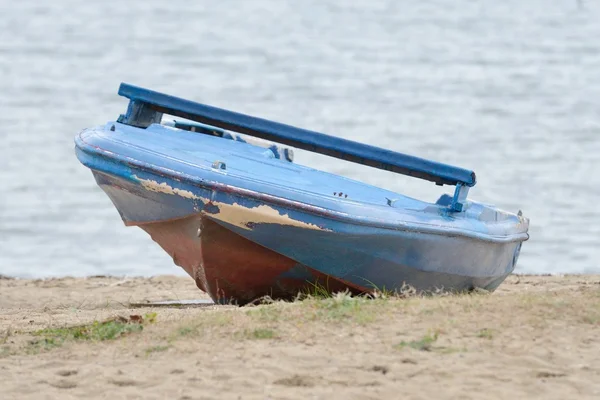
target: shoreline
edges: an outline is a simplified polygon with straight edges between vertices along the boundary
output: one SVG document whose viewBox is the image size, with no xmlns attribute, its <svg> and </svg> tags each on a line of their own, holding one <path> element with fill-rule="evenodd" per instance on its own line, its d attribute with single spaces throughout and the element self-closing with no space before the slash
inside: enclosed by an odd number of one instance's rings
<svg viewBox="0 0 600 400">
<path fill-rule="evenodd" d="M 328 298 L 245 307 L 213 305 L 168 307 L 132 305 L 152 301 L 208 299 L 191 278 L 168 275 L 149 277 L 107 277 L 20 279 L 0 279 L 0 391 L 6 399 L 33 399 L 44 393 L 45 398 L 104 398 L 108 397 L 194 399 L 198 398 L 251 399 L 336 398 L 363 399 L 397 398 L 400 391 L 404 398 L 570 398 L 599 398 L 600 388 L 600 275 L 571 274 L 559 275 L 512 274 L 495 292 L 421 297 L 364 299 L 338 295 Z"/>
</svg>

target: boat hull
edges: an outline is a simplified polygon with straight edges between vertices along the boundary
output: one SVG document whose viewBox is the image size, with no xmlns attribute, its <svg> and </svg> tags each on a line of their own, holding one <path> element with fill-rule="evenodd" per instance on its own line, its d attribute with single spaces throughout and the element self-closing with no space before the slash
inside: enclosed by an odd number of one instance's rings
<svg viewBox="0 0 600 400">
<path fill-rule="evenodd" d="M 244 304 L 266 297 L 291 300 L 301 293 L 309 293 L 323 289 L 332 292 L 348 290 L 356 294 L 362 292 L 359 288 L 300 264 L 291 259 L 250 241 L 202 215 L 198 214 L 185 218 L 172 221 L 156 222 L 139 226 L 172 257 L 175 264 L 183 268 L 195 281 L 198 288 L 208 293 L 216 303 Z"/>
<path fill-rule="evenodd" d="M 111 199 L 127 225 L 140 227 L 172 257 L 175 264 L 183 268 L 195 281 L 198 288 L 208 293 L 215 302 L 245 304 L 265 296 L 281 299 L 290 299 L 302 292 L 310 292 L 318 288 L 332 292 L 348 290 L 354 293 L 368 293 L 377 290 L 395 291 L 407 284 L 419 291 L 460 291 L 480 288 L 492 291 L 513 271 L 518 258 L 522 240 L 493 240 L 489 237 L 468 236 L 441 230 L 433 232 L 353 224 L 327 216 L 312 215 L 302 221 L 288 218 L 295 213 L 291 208 L 244 199 L 232 188 L 226 195 L 232 198 L 229 203 L 188 195 L 192 191 L 173 180 L 164 178 L 158 189 L 138 182 L 95 170 L 96 181 Z M 219 193 L 214 192 L 212 197 L 217 198 Z M 140 171 L 131 176 L 140 176 Z"/>
<path fill-rule="evenodd" d="M 528 220 L 524 217 L 467 199 L 461 183 L 456 186 L 454 197 L 446 195 L 431 203 L 298 164 L 277 156 L 271 148 L 197 133 L 153 123 L 143 128 L 110 121 L 106 125 L 84 130 L 75 138 L 76 154 L 81 163 L 90 168 L 98 184 L 112 201 L 125 224 L 142 228 L 193 278 L 198 286 L 218 302 L 244 304 L 264 296 L 289 299 L 304 291 L 325 290 L 329 292 L 348 290 L 354 293 L 398 290 L 408 284 L 420 291 L 459 291 L 479 288 L 494 290 L 515 268 L 522 242 L 528 238 Z"/>
</svg>

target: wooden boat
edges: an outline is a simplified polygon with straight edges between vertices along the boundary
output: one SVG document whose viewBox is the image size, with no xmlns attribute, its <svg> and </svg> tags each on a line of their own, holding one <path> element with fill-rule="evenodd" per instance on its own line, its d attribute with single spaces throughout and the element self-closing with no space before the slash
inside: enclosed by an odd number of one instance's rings
<svg viewBox="0 0 600 400">
<path fill-rule="evenodd" d="M 123 83 L 118 93 L 130 100 L 126 113 L 114 121 L 82 131 L 75 137 L 76 153 L 79 160 L 92 171 L 97 183 L 111 199 L 126 225 L 142 228 L 194 279 L 198 287 L 218 302 L 246 303 L 266 295 L 276 298 L 291 298 L 314 285 L 332 292 L 347 289 L 354 293 L 399 289 L 405 284 L 420 290 L 469 290 L 475 288 L 494 290 L 514 269 L 523 242 L 528 239 L 529 219 L 467 198 L 468 190 L 477 182 L 473 171 L 202 104 Z M 287 145 L 453 187 L 453 194 L 442 194 L 436 202 L 423 201 L 295 163 Z M 163 123 L 164 114 L 186 120 Z"/>
</svg>

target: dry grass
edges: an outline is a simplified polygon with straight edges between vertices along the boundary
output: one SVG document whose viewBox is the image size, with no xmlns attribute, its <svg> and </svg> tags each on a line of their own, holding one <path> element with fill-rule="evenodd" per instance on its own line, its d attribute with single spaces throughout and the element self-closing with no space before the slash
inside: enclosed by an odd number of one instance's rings
<svg viewBox="0 0 600 400">
<path fill-rule="evenodd" d="M 32 309 L 28 316 L 20 311 L 5 316 L 0 327 L 0 375 L 3 367 L 17 374 L 56 359 L 78 360 L 79 368 L 104 360 L 123 359 L 123 365 L 135 365 L 135 369 L 113 368 L 108 385 L 140 389 L 143 381 L 158 380 L 166 388 L 176 384 L 184 387 L 192 382 L 205 382 L 200 387 L 212 396 L 222 392 L 236 395 L 235 387 L 242 387 L 264 399 L 267 385 L 280 397 L 307 397 L 309 389 L 326 397 L 334 395 L 352 398 L 352 387 L 360 393 L 371 393 L 376 397 L 391 398 L 401 385 L 405 393 L 422 393 L 437 397 L 436 391 L 429 391 L 426 376 L 450 389 L 442 396 L 455 397 L 470 390 L 493 393 L 499 396 L 534 397 L 593 398 L 600 387 L 600 346 L 596 340 L 600 327 L 600 278 L 513 277 L 497 292 L 448 295 L 419 295 L 408 291 L 398 294 L 381 292 L 369 298 L 340 293 L 333 296 L 312 293 L 295 302 L 274 302 L 246 307 L 168 308 L 129 309 L 124 301 L 114 301 L 107 307 L 105 301 L 86 302 L 86 307 L 79 307 L 80 299 L 63 301 L 43 311 Z M 119 316 L 128 320 L 133 313 L 147 316 L 138 330 L 125 323 L 120 326 L 102 325 L 102 321 Z M 61 377 L 54 388 L 62 385 L 81 392 L 95 381 L 76 374 L 79 380 L 75 388 L 73 376 Z M 204 375 L 196 378 L 189 373 L 202 369 Z M 25 324 L 29 318 L 42 324 Z M 339 392 L 327 392 L 331 387 L 339 387 Z"/>
<path fill-rule="evenodd" d="M 325 296 L 308 295 L 295 302 L 280 302 L 240 308 L 234 307 L 188 310 L 175 318 L 162 318 L 161 311 L 147 310 L 146 320 L 155 326 L 144 330 L 144 324 L 132 324 L 123 317 L 102 322 L 96 320 L 75 326 L 55 325 L 32 332 L 13 330 L 10 326 L 0 333 L 0 356 L 36 351 L 50 351 L 74 342 L 116 340 L 123 336 L 142 335 L 146 343 L 158 342 L 145 348 L 146 353 L 163 351 L 173 344 L 182 341 L 204 340 L 217 338 L 239 341 L 260 339 L 267 340 L 292 340 L 309 332 L 361 330 L 384 323 L 395 324 L 405 320 L 407 329 L 399 331 L 398 336 L 408 336 L 393 347 L 431 351 L 443 332 L 459 330 L 462 338 L 475 337 L 491 341 L 515 326 L 529 326 L 538 329 L 547 329 L 557 322 L 573 324 L 600 325 L 600 298 L 594 290 L 565 293 L 551 292 L 520 293 L 510 296 L 496 296 L 478 292 L 452 295 L 430 295 L 381 293 L 370 297 L 353 297 L 348 292 Z M 503 316 L 496 319 L 493 315 Z"/>
</svg>

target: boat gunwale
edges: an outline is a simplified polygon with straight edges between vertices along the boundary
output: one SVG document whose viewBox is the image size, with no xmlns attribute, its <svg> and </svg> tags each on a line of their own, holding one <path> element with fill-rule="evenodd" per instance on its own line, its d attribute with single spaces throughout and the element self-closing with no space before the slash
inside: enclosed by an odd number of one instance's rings
<svg viewBox="0 0 600 400">
<path fill-rule="evenodd" d="M 78 133 L 75 139 L 75 146 L 92 157 L 97 156 L 152 174 L 204 189 L 215 190 L 225 193 L 231 193 L 235 195 L 315 215 L 336 221 L 350 224 L 397 231 L 403 231 L 452 237 L 458 236 L 482 241 L 502 244 L 507 243 L 527 241 L 529 239 L 528 228 L 529 223 L 527 218 L 523 218 L 522 224 L 526 229 L 522 232 L 500 235 L 479 232 L 471 230 L 414 222 L 392 222 L 372 216 L 358 216 L 310 204 L 273 195 L 201 178 L 168 168 L 159 166 L 126 156 L 121 155 L 86 142 L 81 136 L 85 132 L 105 130 L 104 125 L 91 128 L 87 128 Z M 106 173 L 101 170 L 85 165 L 90 169 Z M 130 179 L 134 177 L 121 175 L 120 178 Z M 482 221 L 484 225 L 489 225 L 487 221 Z"/>
</svg>

